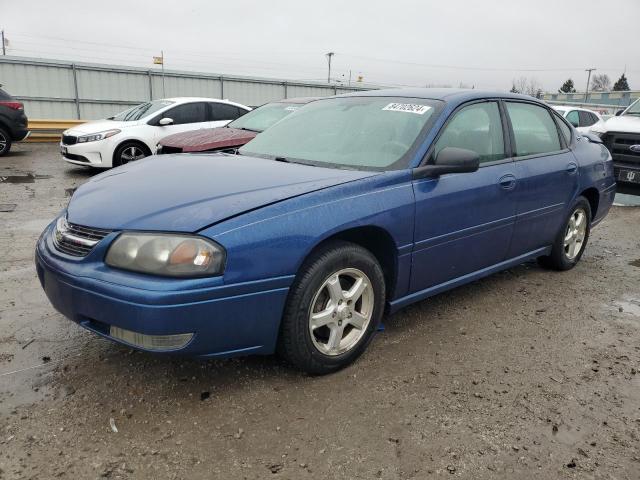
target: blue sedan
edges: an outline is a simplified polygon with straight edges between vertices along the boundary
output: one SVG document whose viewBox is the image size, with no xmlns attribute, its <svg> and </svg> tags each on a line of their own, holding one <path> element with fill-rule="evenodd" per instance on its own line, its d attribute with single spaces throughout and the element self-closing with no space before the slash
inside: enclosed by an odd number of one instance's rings
<svg viewBox="0 0 640 480">
<path fill-rule="evenodd" d="M 68 206 L 42 234 L 37 244 L 36 263 L 39 280 L 53 306 L 68 318 L 99 335 L 142 350 L 208 357 L 279 353 L 299 368 L 314 374 L 330 373 L 353 362 L 369 345 L 384 314 L 452 288 L 533 259 L 554 270 L 569 270 L 582 258 L 591 228 L 605 217 L 613 201 L 615 185 L 611 155 L 596 137 L 581 135 L 549 106 L 527 96 L 469 90 L 395 89 L 345 95 L 313 102 L 299 109 L 241 148 L 237 154 L 167 155 L 142 160 L 96 176 L 76 190 Z"/>
</svg>

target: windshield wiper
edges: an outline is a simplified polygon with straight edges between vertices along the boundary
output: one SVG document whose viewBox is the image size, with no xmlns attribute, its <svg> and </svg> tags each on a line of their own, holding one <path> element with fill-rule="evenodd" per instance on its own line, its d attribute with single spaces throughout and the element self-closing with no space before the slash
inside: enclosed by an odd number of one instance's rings
<svg viewBox="0 0 640 480">
<path fill-rule="evenodd" d="M 248 131 L 256 133 L 262 133 L 258 130 L 251 129 L 244 127 L 229 127 L 231 128 L 240 129 L 238 130 Z"/>
<path fill-rule="evenodd" d="M 288 163 L 292 163 L 291 161 L 284 157 L 274 157 L 274 160 L 279 162 Z"/>
<path fill-rule="evenodd" d="M 628 112 L 623 115 L 640 115 L 640 112 Z"/>
</svg>

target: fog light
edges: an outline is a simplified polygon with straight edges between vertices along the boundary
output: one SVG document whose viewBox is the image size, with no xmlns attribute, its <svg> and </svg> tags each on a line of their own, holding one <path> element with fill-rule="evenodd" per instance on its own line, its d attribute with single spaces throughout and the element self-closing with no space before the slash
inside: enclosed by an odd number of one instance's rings
<svg viewBox="0 0 640 480">
<path fill-rule="evenodd" d="M 193 333 L 189 333 L 169 335 L 147 335 L 113 326 L 110 326 L 110 336 L 131 345 L 148 350 L 173 350 L 182 348 L 187 345 L 193 336 Z"/>
</svg>

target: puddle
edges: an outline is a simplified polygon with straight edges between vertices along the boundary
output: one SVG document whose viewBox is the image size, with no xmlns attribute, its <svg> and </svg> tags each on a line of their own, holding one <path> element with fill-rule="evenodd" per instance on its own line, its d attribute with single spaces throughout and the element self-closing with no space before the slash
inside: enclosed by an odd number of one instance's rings
<svg viewBox="0 0 640 480">
<path fill-rule="evenodd" d="M 636 317 L 640 317 L 640 300 L 632 298 L 625 299 L 621 299 L 614 302 L 615 309 L 616 307 L 619 312 L 627 315 L 631 315 Z"/>
<path fill-rule="evenodd" d="M 26 174 L 24 175 L 18 175 L 0 176 L 0 183 L 9 183 L 16 184 L 29 183 L 33 183 L 39 179 L 48 179 L 53 177 L 50 175 L 40 175 Z"/>
<path fill-rule="evenodd" d="M 640 206 L 640 195 L 636 195 L 617 193 L 614 200 L 614 205 L 619 206 Z"/>
</svg>

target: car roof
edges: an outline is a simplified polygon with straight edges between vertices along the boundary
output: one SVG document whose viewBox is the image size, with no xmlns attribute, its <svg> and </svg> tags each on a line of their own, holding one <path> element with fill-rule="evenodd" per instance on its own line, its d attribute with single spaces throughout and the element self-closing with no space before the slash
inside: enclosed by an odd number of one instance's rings
<svg viewBox="0 0 640 480">
<path fill-rule="evenodd" d="M 202 97 L 168 97 L 170 98 L 158 99 L 160 101 L 169 101 L 177 103 L 199 102 L 211 102 L 222 103 L 236 106 L 241 107 L 247 109 L 251 108 L 247 106 L 236 102 L 231 101 L 227 99 L 221 99 Z"/>
<path fill-rule="evenodd" d="M 398 97 L 415 98 L 439 100 L 449 103 L 461 103 L 473 100 L 487 98 L 496 98 L 515 99 L 531 101 L 543 104 L 543 102 L 533 97 L 521 94 L 474 89 L 444 88 L 417 88 L 410 88 L 386 89 L 359 92 L 354 92 L 341 95 L 342 97 L 359 96 L 375 96 Z"/>
<path fill-rule="evenodd" d="M 555 109 L 570 110 L 576 110 L 589 112 L 593 113 L 598 114 L 598 112 L 593 110 L 581 107 L 566 105 L 553 105 L 551 106 Z"/>
</svg>

